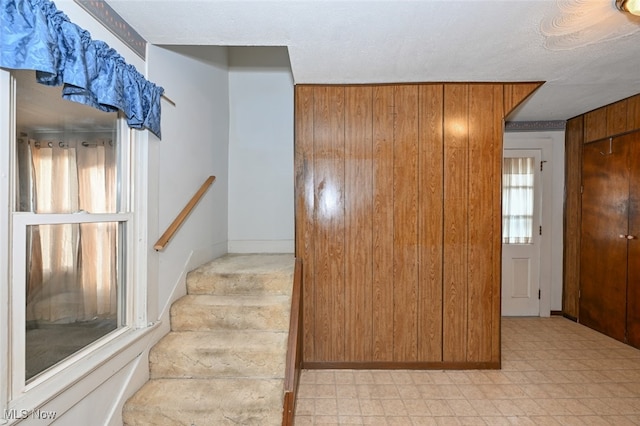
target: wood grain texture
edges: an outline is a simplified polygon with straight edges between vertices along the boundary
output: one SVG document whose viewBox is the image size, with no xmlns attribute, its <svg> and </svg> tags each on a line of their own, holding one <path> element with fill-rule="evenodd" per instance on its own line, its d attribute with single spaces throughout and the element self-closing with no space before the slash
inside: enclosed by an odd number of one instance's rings
<svg viewBox="0 0 640 426">
<path fill-rule="evenodd" d="M 494 115 L 493 138 L 492 177 L 494 181 L 492 188 L 492 205 L 491 212 L 499 212 L 496 214 L 492 214 L 493 222 L 492 249 L 493 257 L 492 261 L 493 271 L 491 302 L 491 318 L 492 330 L 491 362 L 501 364 L 501 296 L 502 274 L 502 174 L 503 152 L 503 139 L 505 124 L 504 116 L 505 116 L 504 104 L 501 100 L 504 96 L 504 86 L 494 85 L 493 110 Z"/>
<path fill-rule="evenodd" d="M 494 189 L 498 184 L 494 175 L 495 140 L 494 126 L 499 126 L 500 114 L 496 120 L 493 101 L 495 94 L 493 85 L 469 86 L 468 130 L 469 146 L 468 166 L 469 170 L 468 207 L 468 268 L 467 272 L 468 316 L 467 361 L 477 361 L 491 359 L 493 334 L 492 309 L 492 298 L 494 287 L 494 259 L 493 246 L 486 243 L 494 240 L 494 217 L 485 213 L 495 209 L 494 198 Z"/>
<path fill-rule="evenodd" d="M 313 165 L 314 167 L 314 149 L 313 145 L 314 125 L 314 91 L 312 87 L 300 86 L 295 89 L 295 145 L 294 149 L 295 175 L 295 207 L 296 211 L 295 230 L 295 254 L 297 258 L 304 259 L 302 296 L 303 300 L 303 359 L 314 359 L 315 325 L 314 313 L 315 309 L 314 254 L 314 238 L 315 227 L 313 219 L 315 207 Z"/>
<path fill-rule="evenodd" d="M 588 143 L 607 137 L 607 113 L 606 108 L 600 108 L 584 114 L 584 143 Z"/>
<path fill-rule="evenodd" d="M 503 84 L 503 107 L 504 115 L 500 118 L 506 117 L 519 105 L 538 88 L 544 83 L 542 82 L 535 82 L 531 83 L 523 83 Z"/>
<path fill-rule="evenodd" d="M 314 247 L 315 251 L 315 358 L 324 361 L 332 361 L 344 359 L 345 347 L 344 321 L 345 313 L 344 248 L 345 250 L 344 186 L 344 87 L 326 86 L 315 89 L 314 102 L 314 184 L 316 198 Z"/>
<path fill-rule="evenodd" d="M 617 135 L 625 132 L 627 128 L 627 100 L 621 100 L 621 101 L 611 104 L 605 107 L 607 117 L 606 121 L 607 125 L 607 130 L 606 135 L 609 136 Z"/>
<path fill-rule="evenodd" d="M 418 333 L 418 359 L 422 361 L 441 361 L 442 357 L 442 268 L 443 256 L 442 252 L 443 236 L 443 148 L 443 111 L 444 85 L 421 85 L 419 89 L 419 125 L 418 210 L 418 239 L 419 261 L 417 329 Z"/>
<path fill-rule="evenodd" d="M 626 131 L 640 130 L 640 95 L 636 95 L 627 99 L 627 126 Z"/>
<path fill-rule="evenodd" d="M 394 230 L 393 205 L 394 201 L 393 184 L 394 97 L 394 86 L 376 86 L 373 90 L 373 154 L 374 158 L 373 233 L 373 350 L 372 358 L 376 361 L 391 361 L 393 357 L 394 334 L 393 325 L 394 304 L 393 263 L 394 253 L 393 234 Z"/>
<path fill-rule="evenodd" d="M 154 245 L 154 249 L 157 251 L 163 250 L 179 229 L 211 185 L 212 185 L 216 178 L 215 176 L 209 176 L 191 198 L 162 235 Z"/>
<path fill-rule="evenodd" d="M 418 281 L 418 253 L 417 248 L 418 224 L 418 85 L 400 85 L 395 87 L 394 99 L 394 165 L 393 169 L 394 229 L 393 248 L 394 318 L 394 333 L 393 360 L 400 362 L 417 360 L 417 311 Z"/>
<path fill-rule="evenodd" d="M 584 145 L 583 154 L 582 182 L 583 186 L 582 202 L 580 294 L 579 318 L 581 323 L 623 342 L 625 336 L 627 242 L 626 236 L 628 232 L 628 212 L 629 176 L 627 168 L 628 147 L 625 138 L 615 138 L 611 154 L 609 140 Z"/>
<path fill-rule="evenodd" d="M 567 121 L 565 136 L 565 196 L 563 254 L 563 293 L 562 310 L 565 315 L 577 319 L 579 314 L 580 253 L 581 217 L 581 178 L 584 117 L 580 116 Z"/>
<path fill-rule="evenodd" d="M 525 89 L 501 83 L 497 84 L 423 84 L 355 86 L 296 86 L 296 251 L 303 259 L 304 365 L 321 368 L 329 366 L 387 368 L 493 368 L 500 367 L 500 260 L 502 132 L 506 98 L 511 106 L 522 101 L 525 90 L 528 94 L 538 86 L 529 83 Z"/>
<path fill-rule="evenodd" d="M 294 276 L 292 291 L 289 330 L 287 341 L 287 351 L 285 363 L 284 391 L 283 400 L 283 415 L 282 426 L 293 426 L 297 394 L 302 362 L 302 341 L 303 337 L 302 316 L 302 279 L 303 281 L 302 261 L 298 258 L 295 259 Z"/>
<path fill-rule="evenodd" d="M 468 151 L 469 135 L 468 95 L 469 87 L 465 84 L 451 84 L 444 87 L 444 209 L 443 262 L 443 361 L 450 362 L 466 362 L 467 351 L 468 301 L 467 279 L 468 275 L 468 206 L 469 186 Z"/>
<path fill-rule="evenodd" d="M 356 361 L 368 361 L 372 359 L 373 338 L 371 325 L 373 318 L 373 237 L 372 233 L 373 219 L 373 88 L 369 86 L 345 87 L 345 246 L 345 335 L 346 339 L 345 358 Z"/>
<path fill-rule="evenodd" d="M 636 238 L 628 241 L 627 268 L 627 292 L 626 296 L 627 304 L 627 343 L 637 348 L 640 348 L 640 131 L 627 135 L 630 153 L 628 158 L 629 162 L 629 229 L 628 234 Z"/>
</svg>

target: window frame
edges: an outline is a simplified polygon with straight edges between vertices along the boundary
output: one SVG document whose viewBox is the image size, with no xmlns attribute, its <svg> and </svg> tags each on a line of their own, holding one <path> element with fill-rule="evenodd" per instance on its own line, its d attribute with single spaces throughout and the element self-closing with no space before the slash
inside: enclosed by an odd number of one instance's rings
<svg viewBox="0 0 640 426">
<path fill-rule="evenodd" d="M 539 168 L 542 163 L 542 155 L 541 150 L 535 149 L 509 148 L 504 150 L 503 155 L 501 171 L 501 195 L 503 205 L 504 203 L 504 185 L 502 184 L 504 177 L 504 158 L 533 158 L 533 206 L 531 236 L 531 241 L 528 243 L 510 243 L 504 241 L 504 222 L 505 218 L 504 211 L 504 205 L 501 211 L 501 242 L 503 245 L 516 246 L 523 246 L 537 244 L 540 238 L 540 235 L 536 228 L 542 225 L 542 193 L 543 177 Z"/>
<path fill-rule="evenodd" d="M 119 156 L 121 169 L 122 211 L 110 214 L 41 214 L 15 211 L 16 155 L 16 82 L 10 71 L 0 68 L 0 123 L 6 124 L 0 138 L 8 143 L 0 144 L 0 233 L 9 237 L 0 244 L 0 290 L 0 424 L 12 420 L 5 418 L 9 410 L 32 410 L 36 409 L 96 370 L 141 337 L 149 324 L 147 320 L 147 236 L 146 220 L 147 216 L 148 152 L 148 132 L 128 128 L 123 118 L 118 118 L 118 136 L 123 154 Z M 25 383 L 24 357 L 25 323 L 24 291 L 16 291 L 15 286 L 21 281 L 24 287 L 26 247 L 26 226 L 36 224 L 47 224 L 101 222 L 124 222 L 123 261 L 125 265 L 121 285 L 124 290 L 124 306 L 123 319 L 125 325 L 107 334 Z"/>
</svg>

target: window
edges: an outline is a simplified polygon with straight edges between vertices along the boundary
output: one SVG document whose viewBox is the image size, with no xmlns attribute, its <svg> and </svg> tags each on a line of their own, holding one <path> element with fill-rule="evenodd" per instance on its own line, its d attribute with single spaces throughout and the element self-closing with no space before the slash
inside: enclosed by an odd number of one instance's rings
<svg viewBox="0 0 640 426">
<path fill-rule="evenodd" d="M 531 244 L 533 236 L 534 200 L 534 177 L 535 157 L 504 157 L 503 162 L 503 240 L 503 244 Z"/>
<path fill-rule="evenodd" d="M 36 84 L 33 71 L 11 71 L 11 86 L 13 91 L 15 134 L 10 152 L 12 174 L 10 216 L 10 331 L 7 338 L 10 352 L 9 394 L 5 397 L 11 401 L 58 373 L 67 366 L 126 332 L 134 324 L 134 318 L 145 320 L 133 305 L 132 264 L 134 221 L 132 191 L 133 160 L 132 133 L 117 113 L 108 113 L 60 98 L 60 89 Z"/>
</svg>

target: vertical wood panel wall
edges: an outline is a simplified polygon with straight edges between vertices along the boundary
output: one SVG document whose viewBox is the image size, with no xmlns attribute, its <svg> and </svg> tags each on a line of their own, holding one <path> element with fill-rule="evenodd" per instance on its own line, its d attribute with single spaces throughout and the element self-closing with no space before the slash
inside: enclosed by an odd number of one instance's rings
<svg viewBox="0 0 640 426">
<path fill-rule="evenodd" d="M 563 244 L 564 256 L 564 267 L 563 304 L 562 309 L 564 315 L 574 320 L 578 318 L 579 309 L 578 300 L 580 266 L 581 204 L 581 182 L 582 152 L 584 125 L 584 117 L 582 116 L 567 121 L 565 136 L 565 195 L 564 240 Z"/>
<path fill-rule="evenodd" d="M 582 177 L 581 173 L 582 163 L 582 145 L 633 131 L 640 130 L 640 94 L 599 108 L 568 120 L 565 137 L 565 204 L 563 281 L 563 315 L 579 321 L 580 260 L 581 196 Z"/>
<path fill-rule="evenodd" d="M 503 116 L 540 85 L 536 84 L 426 84 L 339 86 L 296 86 L 296 255 L 304 262 L 304 365 L 309 368 L 319 367 L 494 368 L 500 367 L 500 341 L 501 175 Z"/>
</svg>

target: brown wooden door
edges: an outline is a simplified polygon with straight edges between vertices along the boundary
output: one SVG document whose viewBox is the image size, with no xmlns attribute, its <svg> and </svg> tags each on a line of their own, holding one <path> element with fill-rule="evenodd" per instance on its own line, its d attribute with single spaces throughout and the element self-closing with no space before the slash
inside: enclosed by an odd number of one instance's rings
<svg viewBox="0 0 640 426">
<path fill-rule="evenodd" d="M 640 348 L 640 132 L 635 132 L 624 137 L 629 142 L 629 230 L 628 234 L 634 239 L 628 239 L 627 269 L 628 273 L 627 284 L 627 342 L 631 345 Z"/>
<path fill-rule="evenodd" d="M 581 277 L 579 321 L 583 324 L 621 341 L 625 340 L 626 320 L 627 245 L 628 223 L 629 175 L 627 166 L 628 152 L 628 141 L 624 138 L 617 138 L 612 141 L 606 140 L 585 145 L 583 152 L 583 162 L 582 179 L 583 184 L 582 205 Z"/>
</svg>

